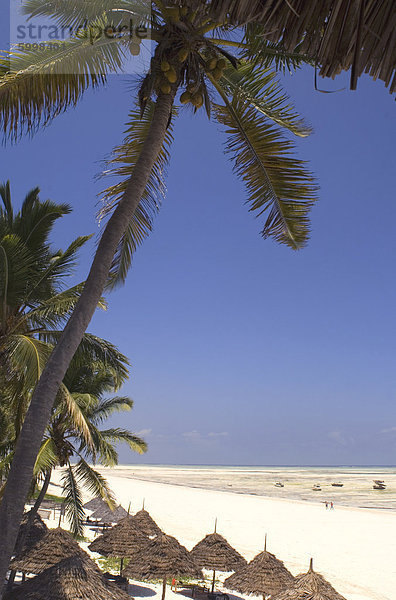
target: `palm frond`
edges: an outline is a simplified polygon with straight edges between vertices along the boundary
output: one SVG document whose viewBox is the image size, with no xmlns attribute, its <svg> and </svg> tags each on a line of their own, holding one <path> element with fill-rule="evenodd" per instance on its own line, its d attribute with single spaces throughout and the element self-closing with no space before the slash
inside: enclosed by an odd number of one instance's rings
<svg viewBox="0 0 396 600">
<path fill-rule="evenodd" d="M 164 175 L 169 159 L 169 148 L 173 140 L 172 121 L 168 128 L 161 151 L 153 168 L 144 193 L 136 211 L 120 243 L 114 258 L 110 273 L 109 287 L 113 287 L 124 282 L 131 264 L 132 256 L 136 249 L 150 233 L 152 229 L 153 218 L 157 213 L 165 193 Z M 99 214 L 100 220 L 110 214 L 121 199 L 125 191 L 151 126 L 155 105 L 150 101 L 146 106 L 142 116 L 138 110 L 131 111 L 124 141 L 120 146 L 116 147 L 107 163 L 107 167 L 103 174 L 109 176 L 121 178 L 119 182 L 105 189 L 103 193 L 103 206 Z"/>
<path fill-rule="evenodd" d="M 92 236 L 91 234 L 86 236 L 80 236 L 74 240 L 71 243 L 66 250 L 57 252 L 55 257 L 53 258 L 50 272 L 52 278 L 63 277 L 70 275 L 76 264 L 77 253 L 81 248 Z"/>
<path fill-rule="evenodd" d="M 250 210 L 258 216 L 267 215 L 262 232 L 264 238 L 270 237 L 295 249 L 303 247 L 307 242 L 309 231 L 309 219 L 308 214 L 315 200 L 316 189 L 312 175 L 307 171 L 304 163 L 293 155 L 293 145 L 285 139 L 280 130 L 271 124 L 254 108 L 248 105 L 237 96 L 230 102 L 219 87 L 225 106 L 215 105 L 215 111 L 218 121 L 226 127 L 227 136 L 226 151 L 231 157 L 234 163 L 234 171 L 246 185 Z"/>
<path fill-rule="evenodd" d="M 57 204 L 49 200 L 44 201 L 40 201 L 39 196 L 40 188 L 35 188 L 30 190 L 24 199 L 20 212 L 15 218 L 13 226 L 14 231 L 26 244 L 31 250 L 36 251 L 40 250 L 44 247 L 47 247 L 48 237 L 57 219 L 69 214 L 72 208 L 66 204 Z"/>
<path fill-rule="evenodd" d="M 144 454 L 147 450 L 147 444 L 143 439 L 127 430 L 120 428 L 111 428 L 106 430 L 100 431 L 100 435 L 106 440 L 110 440 L 117 443 L 122 442 L 128 444 L 131 450 L 140 454 Z"/>
<path fill-rule="evenodd" d="M 79 485 L 74 475 L 72 466 L 69 463 L 62 475 L 63 492 L 65 509 L 66 515 L 70 525 L 70 531 L 75 537 L 83 535 L 83 522 L 85 515 L 83 504 L 82 495 Z"/>
<path fill-rule="evenodd" d="M 80 283 L 73 287 L 56 294 L 36 307 L 27 312 L 23 318 L 29 321 L 33 328 L 50 327 L 55 327 L 60 325 L 70 314 L 74 308 L 80 296 L 85 283 Z M 104 298 L 101 298 L 98 308 L 107 309 L 107 303 Z"/>
<path fill-rule="evenodd" d="M 57 409 L 63 411 L 65 410 L 73 426 L 74 430 L 78 432 L 80 437 L 84 440 L 84 444 L 90 449 L 94 449 L 94 442 L 92 438 L 90 425 L 86 418 L 84 413 L 75 397 L 69 391 L 63 383 L 62 383 L 59 390 L 59 396 L 61 399 L 61 407 Z"/>
<path fill-rule="evenodd" d="M 106 479 L 98 472 L 94 469 L 81 457 L 79 461 L 73 468 L 76 477 L 80 484 L 94 497 L 100 497 L 107 503 L 110 508 L 114 508 L 116 504 L 114 495 Z"/>
<path fill-rule="evenodd" d="M 76 28 L 81 26 L 86 21 L 89 23 L 97 19 L 98 15 L 107 15 L 109 24 L 113 23 L 119 10 L 122 14 L 124 10 L 128 16 L 132 15 L 141 22 L 149 21 L 151 3 L 146 0 L 89 0 L 89 2 L 78 0 L 25 0 L 23 8 L 23 13 L 32 17 L 43 16 L 50 17 L 56 21 L 60 27 Z"/>
<path fill-rule="evenodd" d="M 104 421 L 110 416 L 116 412 L 132 410 L 133 406 L 133 400 L 127 397 L 113 397 L 102 400 L 98 402 L 98 403 L 89 414 L 91 420 L 96 424 Z"/>
<path fill-rule="evenodd" d="M 302 43 L 298 44 L 292 51 L 287 51 L 281 43 L 271 42 L 267 40 L 268 33 L 262 25 L 253 22 L 248 24 L 245 28 L 245 32 L 243 49 L 240 56 L 253 64 L 268 68 L 271 67 L 275 69 L 279 72 L 291 72 L 299 68 L 305 64 L 315 65 L 315 58 L 301 51 Z"/>
<path fill-rule="evenodd" d="M 91 435 L 94 442 L 95 450 L 94 461 L 95 463 L 96 456 L 101 465 L 112 467 L 118 464 L 118 454 L 116 450 L 111 441 L 109 441 L 99 432 L 95 426 L 91 422 Z M 85 450 L 83 444 L 78 452 Z"/>
<path fill-rule="evenodd" d="M 88 333 L 86 333 L 83 338 L 73 358 L 73 367 L 76 369 L 88 364 L 100 364 L 111 371 L 114 377 L 114 382 L 115 390 L 119 388 L 129 377 L 129 360 L 113 344 L 108 341 Z M 56 344 L 63 332 L 48 330 L 40 333 L 40 338 L 46 342 L 52 344 Z"/>
<path fill-rule="evenodd" d="M 52 350 L 52 346 L 31 336 L 22 334 L 15 334 L 8 337 L 7 342 L 7 357 L 14 370 L 22 376 L 28 389 L 34 388 L 48 359 Z"/>
<path fill-rule="evenodd" d="M 107 75 L 121 70 L 126 48 L 116 39 L 103 37 L 93 40 L 78 35 L 70 40 L 50 43 L 42 50 L 25 50 L 6 52 L 0 59 L 0 69 L 3 73 L 0 78 L 0 128 L 12 139 L 16 139 L 26 131 L 32 135 L 40 125 L 48 122 L 71 106 L 75 106 L 87 88 L 106 84 Z"/>
<path fill-rule="evenodd" d="M 36 257 L 21 240 L 17 235 L 10 233 L 3 236 L 0 240 L 0 300 L 2 304 L 1 318 L 4 328 L 7 315 L 8 309 L 18 306 L 19 302 L 26 297 L 28 287 L 35 278 L 39 276 L 39 265 L 37 264 Z"/>
<path fill-rule="evenodd" d="M 42 443 L 36 459 L 33 474 L 35 477 L 41 473 L 45 473 L 54 468 L 59 464 L 59 458 L 58 460 L 56 445 L 51 437 L 47 437 Z"/>
<path fill-rule="evenodd" d="M 294 134 L 301 137 L 307 137 L 312 131 L 311 127 L 307 125 L 291 104 L 289 97 L 282 89 L 275 72 L 265 67 L 257 67 L 251 62 L 242 62 L 237 69 L 230 67 L 225 70 L 221 79 L 218 83 L 227 95 L 251 105 L 259 112 L 281 126 L 289 130 Z"/>
</svg>

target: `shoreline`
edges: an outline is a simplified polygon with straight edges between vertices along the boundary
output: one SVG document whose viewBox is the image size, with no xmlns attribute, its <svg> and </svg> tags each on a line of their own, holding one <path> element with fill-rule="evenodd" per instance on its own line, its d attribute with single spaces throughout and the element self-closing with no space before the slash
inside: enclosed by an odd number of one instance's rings
<svg viewBox="0 0 396 600">
<path fill-rule="evenodd" d="M 329 468 L 279 468 L 275 469 L 264 467 L 260 470 L 253 468 L 227 467 L 184 468 L 185 466 L 120 465 L 114 468 L 100 468 L 100 472 L 114 474 L 129 480 L 136 480 L 160 483 L 197 489 L 230 492 L 237 495 L 247 495 L 260 497 L 309 503 L 313 505 L 332 501 L 335 505 L 370 510 L 396 512 L 396 469 L 388 467 L 386 471 L 373 471 L 371 467 L 358 471 L 354 467 L 341 469 L 335 468 L 329 473 Z M 385 479 L 388 485 L 387 490 L 379 491 L 371 489 L 374 479 Z M 280 488 L 273 484 L 278 480 L 284 482 L 284 487 Z M 312 487 L 319 482 L 320 491 L 313 491 Z M 342 482 L 342 487 L 332 486 L 334 481 Z"/>
</svg>

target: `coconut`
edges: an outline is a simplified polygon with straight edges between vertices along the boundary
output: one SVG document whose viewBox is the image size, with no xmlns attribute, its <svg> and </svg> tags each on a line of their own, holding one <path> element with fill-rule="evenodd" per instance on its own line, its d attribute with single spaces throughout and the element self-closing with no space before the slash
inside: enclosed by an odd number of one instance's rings
<svg viewBox="0 0 396 600">
<path fill-rule="evenodd" d="M 199 92 L 198 92 L 192 96 L 191 101 L 193 105 L 197 108 L 200 108 L 203 104 L 203 95 Z"/>
<path fill-rule="evenodd" d="M 164 60 L 161 63 L 161 70 L 162 72 L 166 72 L 170 70 L 171 66 L 168 61 Z"/>
<path fill-rule="evenodd" d="M 179 50 L 178 54 L 178 58 L 180 62 L 184 62 L 187 58 L 189 54 L 189 49 L 187 48 L 183 48 Z"/>
<path fill-rule="evenodd" d="M 140 45 L 134 42 L 132 43 L 131 43 L 129 47 L 130 51 L 131 54 L 135 56 L 139 55 L 140 51 Z"/>
<path fill-rule="evenodd" d="M 171 67 L 168 71 L 165 72 L 165 76 L 171 84 L 172 83 L 176 83 L 177 79 L 177 75 L 175 70 Z"/>
<path fill-rule="evenodd" d="M 171 91 L 171 86 L 169 83 L 165 82 L 163 82 L 160 87 L 161 92 L 165 94 L 169 94 Z"/>
<path fill-rule="evenodd" d="M 222 77 L 222 73 L 223 74 L 221 69 L 218 69 L 217 67 L 212 71 L 211 75 L 212 73 L 213 78 L 217 81 Z"/>
<path fill-rule="evenodd" d="M 218 62 L 216 58 L 210 58 L 206 63 L 206 65 L 207 69 L 211 71 L 212 70 L 216 68 Z"/>
<path fill-rule="evenodd" d="M 182 93 L 180 97 L 180 101 L 182 104 L 186 104 L 189 102 L 190 102 L 192 97 L 190 92 L 186 91 Z"/>
</svg>

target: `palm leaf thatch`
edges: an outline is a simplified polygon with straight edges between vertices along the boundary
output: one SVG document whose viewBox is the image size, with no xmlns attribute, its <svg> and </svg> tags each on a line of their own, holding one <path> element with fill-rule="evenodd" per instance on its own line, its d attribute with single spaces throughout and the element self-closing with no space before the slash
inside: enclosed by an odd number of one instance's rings
<svg viewBox="0 0 396 600">
<path fill-rule="evenodd" d="M 260 24 L 262 29 L 262 39 L 280 43 L 285 50 L 291 52 L 298 46 L 299 52 L 312 57 L 320 67 L 320 76 L 334 78 L 340 71 L 351 69 L 351 88 L 355 90 L 358 77 L 363 73 L 367 73 L 375 79 L 380 77 L 393 93 L 396 89 L 396 38 L 394 34 L 396 19 L 396 12 L 394 0 L 323 0 L 295 0 L 291 2 L 283 0 L 213 0 L 210 4 L 210 13 L 221 22 L 226 16 L 232 24 Z M 251 48 L 253 57 L 261 46 L 258 38 L 258 48 Z M 200 4 L 199 0 L 189 0 L 189 4 Z"/>
<path fill-rule="evenodd" d="M 121 558 L 129 556 L 138 548 L 141 548 L 147 541 L 147 537 L 138 526 L 134 522 L 132 517 L 127 516 L 116 525 L 97 538 L 89 545 L 89 549 L 102 555 L 108 557 L 108 556 Z"/>
<path fill-rule="evenodd" d="M 282 562 L 269 552 L 265 550 L 256 556 L 249 564 L 238 571 L 225 580 L 225 586 L 240 593 L 245 594 L 268 596 L 276 594 L 293 584 L 294 578 Z"/>
<path fill-rule="evenodd" d="M 132 521 L 137 525 L 146 536 L 153 536 L 162 533 L 161 529 L 159 527 L 154 520 L 150 515 L 145 509 L 141 509 L 132 517 Z"/>
<path fill-rule="evenodd" d="M 216 532 L 206 536 L 206 537 L 194 546 L 190 553 L 192 557 L 199 567 L 223 571 L 233 571 L 246 565 L 246 560 L 228 543 L 226 539 Z"/>
<path fill-rule="evenodd" d="M 29 516 L 29 510 L 24 516 L 21 523 L 16 543 L 16 548 L 18 548 L 23 538 L 23 544 L 21 552 L 27 551 L 35 545 L 45 536 L 48 531 L 47 527 L 41 518 L 39 514 L 36 513 L 32 523 L 27 531 L 27 523 Z"/>
<path fill-rule="evenodd" d="M 25 550 L 11 561 L 10 568 L 13 570 L 25 573 L 31 573 L 38 574 L 64 559 L 74 556 L 85 558 L 89 558 L 74 539 L 70 533 L 60 528 L 49 530 L 35 546 Z"/>
<path fill-rule="evenodd" d="M 106 523 L 117 523 L 129 515 L 127 512 L 121 505 L 117 506 L 114 510 L 111 510 L 106 503 L 102 503 L 104 504 L 92 513 L 91 518 L 94 519 L 98 519 Z"/>
<path fill-rule="evenodd" d="M 92 499 L 83 505 L 85 510 L 86 509 L 87 509 L 94 512 L 98 510 L 109 506 L 107 504 L 101 497 L 97 497 Z"/>
<path fill-rule="evenodd" d="M 272 600 L 346 600 L 343 596 L 339 594 L 323 576 L 313 570 L 312 558 L 308 572 L 295 577 L 293 585 L 274 596 Z"/>
<path fill-rule="evenodd" d="M 131 600 L 131 596 L 110 582 L 107 582 L 93 561 L 88 557 L 74 556 L 61 561 L 19 586 L 6 596 L 6 600 Z"/>
<path fill-rule="evenodd" d="M 202 573 L 186 548 L 179 543 L 174 537 L 165 534 L 161 534 L 147 541 L 143 548 L 130 554 L 130 562 L 124 570 L 122 575 L 137 579 L 164 579 L 170 576 L 187 576 L 195 578 L 202 578 Z"/>
</svg>

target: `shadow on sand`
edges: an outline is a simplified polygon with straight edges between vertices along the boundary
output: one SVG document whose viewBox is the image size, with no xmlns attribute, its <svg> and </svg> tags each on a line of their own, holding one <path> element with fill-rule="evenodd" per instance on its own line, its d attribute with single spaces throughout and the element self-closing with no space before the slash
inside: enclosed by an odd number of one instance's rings
<svg viewBox="0 0 396 600">
<path fill-rule="evenodd" d="M 139 598 L 141 598 L 152 597 L 156 595 L 156 591 L 152 589 L 142 585 L 133 584 L 129 584 L 128 592 L 134 597 Z"/>
</svg>

